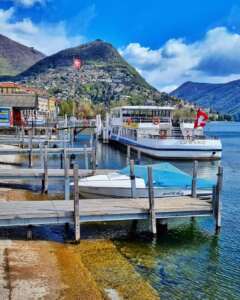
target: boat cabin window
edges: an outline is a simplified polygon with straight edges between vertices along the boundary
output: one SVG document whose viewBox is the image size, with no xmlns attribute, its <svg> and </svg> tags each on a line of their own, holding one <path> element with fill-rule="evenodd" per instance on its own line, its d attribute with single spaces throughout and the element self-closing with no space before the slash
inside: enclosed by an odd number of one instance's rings
<svg viewBox="0 0 240 300">
<path fill-rule="evenodd" d="M 152 122 L 153 118 L 159 117 L 158 118 L 163 121 L 165 121 L 168 117 L 168 120 L 171 116 L 171 112 L 170 110 L 166 110 L 154 109 L 153 110 L 149 109 L 146 110 L 142 109 L 137 110 L 133 109 L 126 109 L 122 111 L 123 121 L 125 121 L 130 118 L 134 122 Z"/>
<path fill-rule="evenodd" d="M 120 118 L 120 110 L 119 109 L 117 110 L 113 110 L 112 113 L 112 117 L 116 118 Z"/>
</svg>

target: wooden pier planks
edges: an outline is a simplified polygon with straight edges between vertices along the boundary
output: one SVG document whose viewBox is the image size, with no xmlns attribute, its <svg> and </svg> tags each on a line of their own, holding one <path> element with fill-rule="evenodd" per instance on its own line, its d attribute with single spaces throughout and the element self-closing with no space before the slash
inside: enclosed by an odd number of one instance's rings
<svg viewBox="0 0 240 300">
<path fill-rule="evenodd" d="M 43 178 L 44 174 L 44 169 L 33 169 L 25 168 L 13 169 L 9 169 L 5 168 L 7 169 L 0 169 L 0 179 L 4 180 L 15 179 L 39 179 Z M 54 179 L 64 179 L 65 175 L 65 173 L 64 169 L 48 169 L 48 177 Z M 91 170 L 81 169 L 79 171 L 79 175 L 80 177 L 91 176 L 93 172 Z M 102 169 L 97 169 L 95 173 L 96 175 L 100 175 L 107 174 L 114 172 L 114 170 Z M 68 171 L 69 177 L 73 177 L 73 169 L 69 169 Z"/>
<path fill-rule="evenodd" d="M 0 202 L 0 227 L 9 226 L 41 225 L 48 224 L 63 224 L 67 222 L 73 223 L 74 209 L 74 201 L 52 200 L 54 201 L 8 201 Z M 136 220 L 143 219 L 148 219 L 149 213 L 149 199 L 135 199 L 117 199 L 87 199 L 79 200 L 79 215 L 81 222 L 102 221 Z M 197 199 L 190 197 L 175 197 L 171 198 L 155 198 L 155 211 L 157 219 L 179 217 L 210 216 L 213 214 L 211 201 Z"/>
<path fill-rule="evenodd" d="M 41 153 L 41 149 L 39 148 L 31 148 L 33 149 L 27 148 L 15 148 L 17 149 L 11 148 L 0 148 L 0 155 L 8 155 L 12 154 L 15 155 L 28 154 L 31 150 L 33 155 L 36 155 Z M 64 148 L 47 148 L 47 152 L 50 154 L 60 154 L 64 152 L 64 150 L 69 154 L 84 154 L 85 152 L 90 153 L 92 153 L 92 148 L 71 148 L 67 147 L 66 149 Z"/>
</svg>

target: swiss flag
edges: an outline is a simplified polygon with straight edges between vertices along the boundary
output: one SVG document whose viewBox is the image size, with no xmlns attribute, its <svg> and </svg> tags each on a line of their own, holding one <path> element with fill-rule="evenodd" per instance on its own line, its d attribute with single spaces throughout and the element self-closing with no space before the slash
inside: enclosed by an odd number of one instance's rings
<svg viewBox="0 0 240 300">
<path fill-rule="evenodd" d="M 194 124 L 194 128 L 203 127 L 205 126 L 207 121 L 208 121 L 208 117 L 207 113 L 203 111 L 200 109 L 198 109 L 196 118 Z"/>
<path fill-rule="evenodd" d="M 81 65 L 81 61 L 80 58 L 75 58 L 73 64 L 74 68 L 77 70 L 79 70 L 80 69 L 82 64 Z"/>
</svg>

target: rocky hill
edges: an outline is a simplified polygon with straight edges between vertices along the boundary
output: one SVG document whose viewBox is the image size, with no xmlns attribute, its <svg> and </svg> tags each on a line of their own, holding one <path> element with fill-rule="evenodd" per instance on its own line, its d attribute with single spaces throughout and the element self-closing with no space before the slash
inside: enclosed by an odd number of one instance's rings
<svg viewBox="0 0 240 300">
<path fill-rule="evenodd" d="M 232 115 L 235 120 L 240 120 L 240 80 L 237 80 L 222 84 L 196 83 L 198 82 L 187 82 L 182 85 L 170 94 L 171 95 L 197 104 L 204 107 L 210 108 L 214 111 L 219 112 L 223 114 L 227 114 Z"/>
<path fill-rule="evenodd" d="M 159 92 L 145 81 L 136 70 L 125 61 L 114 47 L 110 44 L 97 39 L 96 41 L 73 48 L 64 50 L 43 59 L 25 71 L 15 77 L 2 79 L 6 80 L 19 81 L 23 83 L 47 89 L 50 93 L 62 99 L 89 99 L 94 102 L 105 102 L 115 100 L 127 99 L 132 104 L 137 104 L 147 102 L 164 103 L 164 104 L 176 101 L 171 97 L 164 93 Z M 73 62 L 74 58 L 80 58 L 82 65 L 79 71 L 73 68 Z"/>
<path fill-rule="evenodd" d="M 8 38 L 0 34 L 0 75 L 15 75 L 25 70 L 40 60 L 45 57 L 45 55 L 31 47 L 27 47 Z"/>
</svg>

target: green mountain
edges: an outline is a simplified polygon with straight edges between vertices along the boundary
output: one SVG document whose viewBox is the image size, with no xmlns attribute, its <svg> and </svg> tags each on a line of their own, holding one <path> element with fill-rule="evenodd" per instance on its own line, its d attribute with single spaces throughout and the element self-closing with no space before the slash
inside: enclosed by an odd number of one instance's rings
<svg viewBox="0 0 240 300">
<path fill-rule="evenodd" d="M 240 80 L 236 80 L 227 83 L 219 84 L 201 83 L 193 82 L 187 82 L 182 85 L 172 92 L 170 95 L 195 103 L 203 107 L 210 108 L 214 111 L 223 114 L 228 114 L 232 116 L 236 120 L 240 120 Z"/>
<path fill-rule="evenodd" d="M 164 93 L 159 92 L 145 81 L 136 70 L 125 61 L 114 47 L 110 44 L 97 39 L 96 41 L 72 48 L 64 50 L 43 59 L 38 62 L 25 71 L 13 78 L 3 78 L 25 83 L 31 85 L 46 89 L 52 94 L 62 99 L 89 99 L 94 102 L 107 102 L 115 100 L 127 99 L 131 104 L 139 104 L 148 102 L 161 103 L 170 103 L 176 100 Z M 80 58 L 82 65 L 79 71 L 73 68 L 73 62 L 74 58 Z"/>
<path fill-rule="evenodd" d="M 15 75 L 25 70 L 40 60 L 45 57 L 45 55 L 31 47 L 27 47 L 8 38 L 0 34 L 0 75 Z"/>
</svg>

